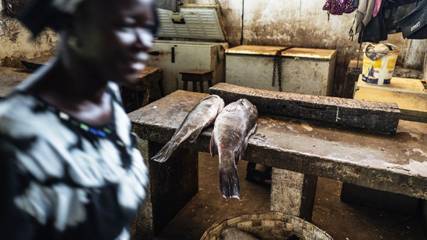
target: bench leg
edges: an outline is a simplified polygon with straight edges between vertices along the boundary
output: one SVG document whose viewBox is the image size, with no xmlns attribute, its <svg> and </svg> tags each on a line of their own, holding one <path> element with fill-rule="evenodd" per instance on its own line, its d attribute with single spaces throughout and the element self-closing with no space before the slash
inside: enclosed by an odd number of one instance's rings
<svg viewBox="0 0 427 240">
<path fill-rule="evenodd" d="M 188 81 L 185 80 L 184 82 L 183 89 L 187 91 L 188 89 Z"/>
<path fill-rule="evenodd" d="M 204 81 L 201 81 L 199 82 L 200 86 L 200 92 L 203 93 L 204 91 Z"/>
<path fill-rule="evenodd" d="M 197 92 L 197 81 L 193 80 L 192 82 L 193 92 Z"/>
<path fill-rule="evenodd" d="M 273 168 L 272 177 L 271 200 L 271 210 L 276 211 L 283 212 L 287 214 L 300 217 L 308 221 L 311 221 L 315 197 L 317 181 L 317 176 L 307 175 L 286 170 Z"/>
<path fill-rule="evenodd" d="M 198 152 L 186 149 L 178 149 L 172 157 L 165 163 L 161 164 L 153 161 L 149 161 L 150 179 L 150 193 L 145 208 L 139 212 L 147 217 L 141 221 L 143 226 L 152 226 L 153 235 L 157 235 L 176 215 L 192 198 L 198 191 Z M 146 158 L 154 156 L 160 150 L 163 145 L 152 142 L 147 143 L 145 155 L 149 155 Z M 137 228 L 136 232 L 141 231 L 147 232 L 146 229 Z M 142 237 L 141 239 L 151 239 Z"/>
</svg>

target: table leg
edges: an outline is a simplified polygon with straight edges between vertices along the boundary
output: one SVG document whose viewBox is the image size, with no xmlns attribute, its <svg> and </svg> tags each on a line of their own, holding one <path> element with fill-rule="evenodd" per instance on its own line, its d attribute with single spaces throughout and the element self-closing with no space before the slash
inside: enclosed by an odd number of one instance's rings
<svg viewBox="0 0 427 240">
<path fill-rule="evenodd" d="M 198 191 L 198 152 L 186 149 L 178 149 L 172 157 L 165 163 L 161 164 L 153 161 L 149 161 L 150 179 L 150 196 L 147 200 L 145 209 L 140 211 L 140 215 L 149 216 L 140 222 L 144 222 L 143 226 L 152 226 L 152 231 L 154 235 L 158 234 L 192 198 Z M 163 145 L 152 142 L 146 142 L 146 146 L 142 151 L 148 151 L 147 157 L 151 157 L 159 151 Z M 143 229 L 137 227 L 136 232 L 140 231 L 147 232 L 146 227 Z M 149 238 L 141 238 L 144 239 L 151 239 Z"/>
<path fill-rule="evenodd" d="M 184 89 L 185 90 L 187 91 L 188 89 L 188 81 L 184 80 L 184 87 L 183 85 Z"/>
<path fill-rule="evenodd" d="M 204 81 L 199 81 L 200 85 L 200 92 L 203 93 L 204 91 Z"/>
<path fill-rule="evenodd" d="M 161 98 L 165 96 L 163 85 L 163 73 L 161 73 L 158 84 L 159 88 L 160 96 Z"/>
<path fill-rule="evenodd" d="M 276 211 L 283 212 L 287 214 L 300 217 L 308 221 L 311 221 L 315 197 L 317 181 L 317 176 L 307 175 L 286 170 L 273 168 L 272 177 L 271 202 L 271 210 Z"/>
<path fill-rule="evenodd" d="M 197 81 L 195 80 L 192 81 L 193 92 L 197 92 Z"/>
</svg>

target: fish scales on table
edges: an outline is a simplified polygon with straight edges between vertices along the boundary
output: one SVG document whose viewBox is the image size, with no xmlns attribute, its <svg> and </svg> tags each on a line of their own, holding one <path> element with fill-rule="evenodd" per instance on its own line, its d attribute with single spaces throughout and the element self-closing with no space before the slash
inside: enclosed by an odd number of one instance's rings
<svg viewBox="0 0 427 240">
<path fill-rule="evenodd" d="M 216 95 L 211 95 L 201 100 L 201 102 L 191 110 L 184 120 L 180 126 L 176 131 L 171 139 L 151 160 L 162 163 L 166 162 L 171 156 L 176 149 L 184 142 L 188 139 L 192 143 L 194 143 L 205 128 L 212 124 L 215 120 L 218 114 L 221 112 L 225 105 L 223 99 Z"/>
<path fill-rule="evenodd" d="M 212 156 L 218 153 L 219 159 L 219 171 L 220 189 L 224 198 L 235 198 L 240 199 L 240 187 L 237 169 L 237 164 L 239 160 L 241 160 L 246 150 L 250 136 L 255 133 L 257 125 L 258 112 L 256 107 L 252 103 L 245 99 L 241 99 L 226 106 L 218 116 L 215 122 L 210 145 L 210 151 Z"/>
</svg>

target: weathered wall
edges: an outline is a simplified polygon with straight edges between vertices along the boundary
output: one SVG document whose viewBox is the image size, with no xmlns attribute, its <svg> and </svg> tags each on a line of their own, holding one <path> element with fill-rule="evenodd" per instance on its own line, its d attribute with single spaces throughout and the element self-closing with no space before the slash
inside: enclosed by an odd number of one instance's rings
<svg viewBox="0 0 427 240">
<path fill-rule="evenodd" d="M 29 32 L 25 30 L 21 24 L 15 20 L 4 16 L 0 16 L 0 66 L 15 66 L 19 65 L 19 59 L 40 57 L 52 54 L 55 48 L 57 38 L 55 34 L 51 32 L 47 32 L 43 34 L 34 41 L 31 40 L 31 36 Z M 0 2 L 0 11 L 2 10 L 1 1 Z"/>
<path fill-rule="evenodd" d="M 273 45 L 320 48 L 334 49 L 338 50 L 336 74 L 335 75 L 335 95 L 351 97 L 352 93 L 352 84 L 345 83 L 345 73 L 349 60 L 356 57 L 359 47 L 358 42 L 349 40 L 349 32 L 353 19 L 353 14 L 338 16 L 329 16 L 322 9 L 325 0 L 290 0 L 286 1 L 272 0 L 244 0 L 244 9 L 242 0 L 188 0 L 189 3 L 220 3 L 225 20 L 225 27 L 230 45 L 239 45 L 241 40 L 242 14 L 243 9 L 244 21 L 243 44 L 268 45 Z M 415 67 L 420 68 L 422 65 L 422 60 L 427 48 L 425 48 L 427 41 L 422 44 L 416 43 L 411 46 L 410 41 L 404 40 L 399 34 L 390 37 L 389 42 L 396 44 L 401 50 L 401 57 L 400 62 L 409 67 Z"/>
</svg>

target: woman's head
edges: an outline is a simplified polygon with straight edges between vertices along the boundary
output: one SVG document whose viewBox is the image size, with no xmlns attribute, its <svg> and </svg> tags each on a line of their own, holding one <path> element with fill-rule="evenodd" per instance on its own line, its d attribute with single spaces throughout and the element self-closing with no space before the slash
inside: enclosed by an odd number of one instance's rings
<svg viewBox="0 0 427 240">
<path fill-rule="evenodd" d="M 128 83 L 135 80 L 138 72 L 143 69 L 148 58 L 148 50 L 152 47 L 154 36 L 158 29 L 158 20 L 153 0 L 35 0 L 32 5 L 22 19 L 25 25 L 36 35 L 45 27 L 51 27 L 60 33 L 62 37 L 61 49 L 65 64 L 69 61 L 77 60 L 93 71 L 96 76 L 106 79 L 118 81 L 122 83 Z M 43 6 L 39 5 L 40 1 L 49 4 Z M 41 16 L 37 16 L 34 11 L 38 11 Z M 40 12 L 40 7 L 45 9 Z"/>
</svg>

